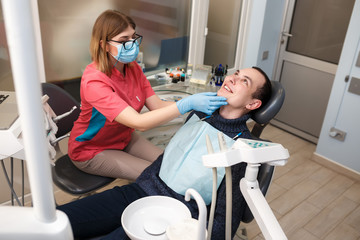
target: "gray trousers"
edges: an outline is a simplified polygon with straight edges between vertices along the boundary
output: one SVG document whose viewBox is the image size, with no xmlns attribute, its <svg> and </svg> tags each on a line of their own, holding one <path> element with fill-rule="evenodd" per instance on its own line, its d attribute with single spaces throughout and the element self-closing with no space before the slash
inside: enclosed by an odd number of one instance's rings
<svg viewBox="0 0 360 240">
<path fill-rule="evenodd" d="M 128 145 L 124 150 L 105 150 L 96 155 L 95 157 L 87 161 L 81 162 L 77 161 L 73 161 L 76 167 L 85 172 L 92 174 L 116 178 L 128 179 L 133 181 L 140 175 L 142 171 L 150 165 L 164 150 L 154 145 L 146 139 L 133 131 L 131 139 Z"/>
</svg>

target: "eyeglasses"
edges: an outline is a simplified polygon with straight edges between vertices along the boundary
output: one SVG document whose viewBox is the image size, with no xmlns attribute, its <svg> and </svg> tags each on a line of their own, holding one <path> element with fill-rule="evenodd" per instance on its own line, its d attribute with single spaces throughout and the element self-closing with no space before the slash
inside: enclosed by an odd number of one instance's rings
<svg viewBox="0 0 360 240">
<path fill-rule="evenodd" d="M 139 46 L 141 44 L 143 37 L 143 36 L 136 34 L 135 35 L 135 39 L 127 41 L 122 42 L 113 40 L 108 40 L 106 41 L 113 42 L 114 42 L 122 44 L 125 50 L 130 50 L 133 46 L 135 43 Z"/>
</svg>

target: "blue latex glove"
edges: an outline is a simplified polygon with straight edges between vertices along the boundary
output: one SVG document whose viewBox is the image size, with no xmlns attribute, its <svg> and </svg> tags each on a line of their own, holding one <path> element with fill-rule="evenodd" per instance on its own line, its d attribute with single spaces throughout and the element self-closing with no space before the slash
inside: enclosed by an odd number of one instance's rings
<svg viewBox="0 0 360 240">
<path fill-rule="evenodd" d="M 206 92 L 204 93 L 200 93 L 189 96 L 180 100 L 180 101 L 176 102 L 178 109 L 181 114 L 185 114 L 187 112 L 191 110 L 195 110 L 200 111 L 208 115 L 210 115 L 216 110 L 220 107 L 228 104 L 225 97 L 219 97 L 216 92 Z"/>
</svg>

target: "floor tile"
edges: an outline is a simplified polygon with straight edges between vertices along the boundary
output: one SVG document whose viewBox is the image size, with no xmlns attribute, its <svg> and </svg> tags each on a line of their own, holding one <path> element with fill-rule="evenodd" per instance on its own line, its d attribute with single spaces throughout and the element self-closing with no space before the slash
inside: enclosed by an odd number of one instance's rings
<svg viewBox="0 0 360 240">
<path fill-rule="evenodd" d="M 360 205 L 358 205 L 357 209 L 350 214 L 344 221 L 345 223 L 355 229 L 358 233 L 360 236 Z"/>
<path fill-rule="evenodd" d="M 321 240 L 304 229 L 302 228 L 298 230 L 292 235 L 291 236 L 287 236 L 289 240 Z"/>
<path fill-rule="evenodd" d="M 286 192 L 284 194 L 270 202 L 270 205 L 272 209 L 273 209 L 282 215 L 286 214 L 288 212 L 294 208 L 316 191 L 320 188 L 319 184 L 313 181 L 307 180 L 303 181 L 298 184 L 293 188 Z"/>
<path fill-rule="evenodd" d="M 270 140 L 276 143 L 280 143 L 281 144 L 286 148 L 287 148 L 290 153 L 290 154 L 294 154 L 305 146 L 308 145 L 308 142 L 300 139 L 297 137 L 289 133 L 285 132 L 271 139 Z"/>
<path fill-rule="evenodd" d="M 337 175 L 338 174 L 329 169 L 322 167 L 319 169 L 310 176 L 309 178 L 313 180 L 322 185 L 326 184 L 329 181 Z"/>
<path fill-rule="evenodd" d="M 268 191 L 266 195 L 266 200 L 269 202 L 273 201 L 275 199 L 285 193 L 288 190 L 275 183 L 276 182 L 272 182 L 269 187 Z"/>
<path fill-rule="evenodd" d="M 360 204 L 360 183 L 356 183 L 352 185 L 344 194 L 344 196 L 355 202 L 358 202 L 356 203 Z"/>
<path fill-rule="evenodd" d="M 311 196 L 309 197 L 308 201 L 319 208 L 324 208 L 348 189 L 354 182 L 354 181 L 348 178 L 338 174 L 336 176 L 323 186 Z"/>
<path fill-rule="evenodd" d="M 280 219 L 279 222 L 284 231 L 287 236 L 289 236 L 299 229 L 301 228 L 320 212 L 320 209 L 317 208 L 311 204 L 305 201 L 300 204 Z"/>
<path fill-rule="evenodd" d="M 355 229 L 351 227 L 346 224 L 343 223 L 339 225 L 324 238 L 324 239 L 329 240 L 340 240 L 338 239 L 354 240 L 358 239 L 360 236 L 360 235 Z"/>
<path fill-rule="evenodd" d="M 321 238 L 325 237 L 328 234 L 334 229 L 336 228 L 337 224 L 341 223 L 347 215 L 351 213 L 355 209 L 357 205 L 352 201 L 342 196 L 341 197 L 329 205 L 324 209 L 307 224 L 305 225 L 305 229 L 313 234 L 318 237 Z"/>
</svg>

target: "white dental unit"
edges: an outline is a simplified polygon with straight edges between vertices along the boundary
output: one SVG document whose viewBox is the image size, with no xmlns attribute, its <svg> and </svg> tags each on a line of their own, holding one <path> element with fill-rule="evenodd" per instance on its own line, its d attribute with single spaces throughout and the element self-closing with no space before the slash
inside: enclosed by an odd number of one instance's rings
<svg viewBox="0 0 360 240">
<path fill-rule="evenodd" d="M 260 191 L 257 179 L 258 171 L 260 165 L 265 163 L 276 166 L 281 166 L 285 165 L 289 156 L 289 152 L 280 144 L 254 140 L 244 139 L 238 139 L 228 151 L 227 148 L 220 134 L 219 135 L 219 141 L 221 152 L 203 156 L 203 163 L 205 166 L 214 168 L 219 167 L 224 167 L 229 170 L 231 166 L 241 162 L 247 163 L 247 166 L 244 178 L 241 179 L 240 184 L 240 189 L 249 207 L 265 238 L 277 240 L 287 239 L 283 231 L 261 191 Z M 228 190 L 227 192 L 226 238 L 227 239 L 231 239 L 231 197 L 228 197 Z M 227 189 L 233 189 L 229 185 L 231 177 L 231 170 L 226 171 L 227 185 Z M 207 139 L 208 150 L 212 147 L 209 139 Z"/>
<path fill-rule="evenodd" d="M 22 131 L 22 139 L 25 149 L 25 158 L 27 162 L 33 207 L 0 206 L 0 239 L 32 239 L 36 240 L 61 239 L 73 239 L 72 232 L 67 216 L 62 212 L 55 210 L 47 140 L 44 131 L 45 127 L 39 80 L 41 75 L 36 42 L 35 26 L 38 22 L 38 14 L 33 12 L 36 1 L 20 0 L 1 0 L 2 4 L 11 59 L 18 107 L 20 115 L 19 119 Z M 227 167 L 240 162 L 248 162 L 245 178 L 241 180 L 240 188 L 266 239 L 287 239 L 258 187 L 256 178 L 258 164 L 265 163 L 277 165 L 284 165 L 289 156 L 288 151 L 279 144 L 239 140 L 228 150 L 219 136 L 219 141 L 222 151 L 218 153 L 212 153 L 211 143 L 207 142 L 209 154 L 203 157 L 204 166 L 212 168 L 219 167 Z M 145 221 L 139 223 L 143 225 L 133 230 L 129 225 L 136 215 L 132 210 L 133 206 L 138 209 L 137 201 L 127 207 L 123 215 L 122 221 L 129 236 L 133 239 L 185 239 L 186 234 L 191 239 L 205 240 L 208 234 L 206 230 L 206 209 L 205 204 L 201 197 L 196 191 L 189 189 L 186 193 L 185 199 L 189 201 L 191 195 L 199 205 L 199 221 L 192 220 L 189 210 L 174 201 L 156 196 L 139 200 L 148 202 L 140 205 L 151 210 L 149 215 L 156 217 L 153 210 L 160 206 L 168 206 L 167 210 L 173 209 L 174 213 L 170 214 L 165 210 L 165 215 L 170 216 L 170 223 L 163 219 L 159 221 L 144 217 Z M 230 239 L 231 217 L 227 214 L 226 239 Z M 146 233 L 145 237 L 137 237 L 137 229 Z M 231 204 L 228 204 L 230 209 L 231 214 Z M 231 177 L 227 173 L 226 178 Z M 162 213 L 161 208 L 157 212 Z"/>
</svg>

